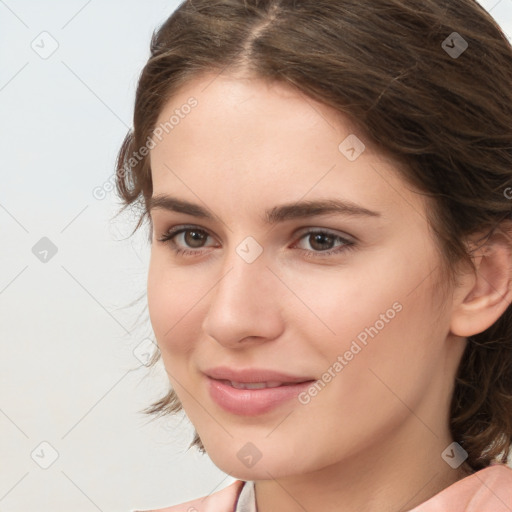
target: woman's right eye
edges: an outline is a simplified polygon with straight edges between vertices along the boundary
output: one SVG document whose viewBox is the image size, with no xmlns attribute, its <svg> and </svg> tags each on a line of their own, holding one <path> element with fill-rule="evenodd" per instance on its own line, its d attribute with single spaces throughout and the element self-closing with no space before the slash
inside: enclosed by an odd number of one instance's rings
<svg viewBox="0 0 512 512">
<path fill-rule="evenodd" d="M 172 228 L 158 239 L 158 241 L 168 244 L 176 255 L 184 255 L 195 256 L 200 254 L 197 250 L 190 250 L 184 249 L 177 244 L 175 240 L 179 235 L 184 235 L 182 238 L 188 246 L 193 248 L 194 244 L 201 243 L 209 236 L 207 232 L 201 229 L 194 227 L 190 227 L 176 226 L 178 227 Z M 201 248 L 202 246 L 196 247 Z"/>
</svg>

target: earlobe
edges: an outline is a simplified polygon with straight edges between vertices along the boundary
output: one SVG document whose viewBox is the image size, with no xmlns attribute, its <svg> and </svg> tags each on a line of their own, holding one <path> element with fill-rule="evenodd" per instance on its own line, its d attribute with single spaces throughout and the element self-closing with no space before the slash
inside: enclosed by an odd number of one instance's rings
<svg viewBox="0 0 512 512">
<path fill-rule="evenodd" d="M 473 258 L 476 271 L 471 270 L 461 280 L 455 293 L 450 326 L 450 332 L 457 336 L 465 337 L 481 333 L 494 324 L 501 316 L 512 301 L 512 253 L 511 242 L 507 235 L 498 230 L 486 243 Z"/>
</svg>

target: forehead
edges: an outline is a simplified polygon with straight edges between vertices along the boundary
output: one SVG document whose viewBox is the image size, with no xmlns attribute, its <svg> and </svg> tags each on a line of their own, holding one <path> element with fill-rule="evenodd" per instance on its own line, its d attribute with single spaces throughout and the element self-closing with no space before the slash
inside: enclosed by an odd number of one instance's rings
<svg viewBox="0 0 512 512">
<path fill-rule="evenodd" d="M 346 116 L 331 107 L 314 100 L 295 88 L 281 82 L 231 75 L 203 74 L 188 82 L 176 91 L 161 110 L 156 125 L 164 130 L 163 136 L 182 142 L 180 135 L 188 140 L 195 135 L 202 148 L 211 141 L 215 141 L 216 154 L 223 146 L 218 147 L 219 139 L 229 137 L 225 144 L 248 153 L 251 148 L 263 143 L 265 148 L 272 141 L 277 142 L 285 138 L 292 147 L 302 147 L 306 141 L 310 145 L 316 144 L 321 151 L 329 150 L 337 155 L 339 142 L 349 133 L 358 133 L 359 137 L 365 139 L 366 153 L 376 151 L 371 140 L 363 136 L 353 122 Z M 179 145 L 175 144 L 175 150 L 179 150 Z"/>
<path fill-rule="evenodd" d="M 238 199 L 246 203 L 260 203 L 267 199 L 274 204 L 300 198 L 307 194 L 309 199 L 334 195 L 361 202 L 370 201 L 371 207 L 383 210 L 399 207 L 411 209 L 411 203 L 423 201 L 400 178 L 396 171 L 398 163 L 379 151 L 349 119 L 334 109 L 312 99 L 282 83 L 223 75 L 207 74 L 192 80 L 179 89 L 165 105 L 160 114 L 156 126 L 161 128 L 159 137 L 154 139 L 156 144 L 150 153 L 154 194 L 180 190 L 189 200 L 197 196 Z M 415 208 L 421 210 L 421 204 Z"/>
<path fill-rule="evenodd" d="M 165 123 L 174 117 L 172 129 L 166 131 L 166 135 L 177 137 L 185 131 L 188 138 L 191 134 L 189 128 L 199 135 L 205 144 L 209 139 L 217 138 L 219 128 L 223 135 L 231 135 L 231 142 L 238 138 L 254 145 L 262 141 L 287 135 L 290 143 L 295 135 L 298 143 L 303 141 L 305 135 L 311 143 L 325 138 L 327 130 L 335 143 L 345 132 L 354 133 L 358 130 L 349 118 L 334 109 L 307 96 L 297 89 L 278 81 L 272 82 L 258 78 L 238 77 L 234 75 L 203 74 L 188 82 L 176 91 L 161 110 L 156 126 L 165 127 Z M 367 151 L 375 151 L 371 141 L 366 139 Z M 186 105 L 193 101 L 195 105 L 192 109 Z M 249 140 L 243 139 L 244 135 L 249 135 Z M 204 137 L 209 130 L 210 137 Z M 333 141 L 325 140 L 326 145 Z"/>
</svg>

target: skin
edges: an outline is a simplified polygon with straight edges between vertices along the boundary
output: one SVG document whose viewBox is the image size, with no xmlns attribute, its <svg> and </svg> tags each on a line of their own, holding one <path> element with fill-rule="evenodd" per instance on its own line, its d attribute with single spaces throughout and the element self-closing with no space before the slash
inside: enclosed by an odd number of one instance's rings
<svg viewBox="0 0 512 512">
<path fill-rule="evenodd" d="M 254 480 L 258 512 L 287 511 L 408 511 L 469 474 L 465 464 L 454 470 L 440 456 L 452 441 L 448 426 L 449 408 L 455 373 L 467 342 L 465 336 L 484 330 L 497 320 L 511 300 L 508 263 L 510 256 L 506 242 L 498 240 L 488 255 L 474 258 L 480 272 L 464 274 L 458 287 L 444 297 L 439 296 L 440 258 L 427 223 L 425 199 L 398 177 L 396 163 L 377 151 L 343 116 L 284 85 L 230 75 L 204 75 L 186 84 L 163 108 L 157 124 L 165 121 L 193 95 L 199 104 L 150 150 L 154 196 L 167 193 L 207 208 L 216 219 L 208 220 L 159 208 L 151 209 L 153 235 L 148 281 L 148 304 L 151 321 L 169 379 L 213 462 L 226 473 L 243 480 Z M 293 399 L 267 413 L 250 417 L 227 413 L 210 398 L 202 370 L 223 364 L 239 368 L 262 367 L 320 379 L 365 328 L 373 325 L 397 302 L 402 308 L 307 405 Z M 354 217 L 332 214 L 289 220 L 271 226 L 264 221 L 264 210 L 284 203 L 327 198 L 346 199 L 380 213 L 380 217 Z M 173 239 L 179 247 L 197 252 L 194 256 L 175 255 L 170 244 L 158 240 L 173 226 L 190 224 L 206 232 L 201 243 L 182 234 Z M 322 251 L 340 249 L 341 241 L 315 243 L 307 229 L 323 229 L 356 242 L 353 248 L 324 257 Z M 354 161 L 349 161 L 337 147 L 351 133 L 366 143 L 366 150 Z M 264 250 L 254 262 L 248 263 L 235 252 L 238 245 L 250 235 Z M 250 441 L 262 455 L 251 468 L 243 464 L 236 453 Z"/>
</svg>

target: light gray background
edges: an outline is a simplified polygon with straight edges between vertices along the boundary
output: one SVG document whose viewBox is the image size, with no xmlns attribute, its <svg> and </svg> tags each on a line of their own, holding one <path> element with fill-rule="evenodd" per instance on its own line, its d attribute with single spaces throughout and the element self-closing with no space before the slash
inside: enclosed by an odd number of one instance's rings
<svg viewBox="0 0 512 512">
<path fill-rule="evenodd" d="M 113 511 L 128 512 L 135 508 L 161 507 L 211 493 L 235 480 L 217 469 L 207 457 L 186 449 L 194 431 L 184 417 L 154 421 L 138 412 L 167 390 L 167 377 L 161 365 L 150 373 L 143 363 L 152 335 L 144 296 L 149 252 L 143 231 L 129 238 L 135 217 L 129 214 L 113 219 L 120 207 L 115 193 L 110 191 L 116 153 L 131 123 L 136 80 L 147 58 L 151 33 L 179 5 L 177 1 L 93 0 L 0 0 L 0 342 L 0 512 L 72 510 L 76 512 Z M 512 0 L 481 1 L 510 37 L 512 33 Z M 32 248 L 45 236 L 57 247 L 57 254 L 36 257 Z M 102 200 L 93 195 L 99 186 L 106 194 Z M 143 300 L 130 306 L 141 295 Z"/>
</svg>

